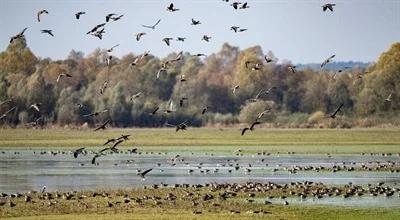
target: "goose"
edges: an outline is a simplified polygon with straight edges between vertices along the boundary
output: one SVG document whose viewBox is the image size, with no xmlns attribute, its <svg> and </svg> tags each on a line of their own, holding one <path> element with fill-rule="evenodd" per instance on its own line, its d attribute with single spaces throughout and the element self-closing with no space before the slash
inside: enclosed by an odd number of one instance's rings
<svg viewBox="0 0 400 220">
<path fill-rule="evenodd" d="M 385 102 L 392 102 L 392 96 L 393 92 L 391 92 L 385 100 Z"/>
<path fill-rule="evenodd" d="M 30 105 L 29 109 L 31 109 L 32 108 L 38 112 L 40 112 L 40 108 L 39 108 L 41 105 L 41 103 L 34 103 Z"/>
<path fill-rule="evenodd" d="M 236 10 L 237 10 L 239 5 L 243 3 L 240 2 L 234 2 L 230 5 Z"/>
<path fill-rule="evenodd" d="M 329 57 L 325 60 L 323 62 L 320 67 L 323 68 L 326 64 L 330 63 L 335 56 L 336 55 L 333 55 Z"/>
<path fill-rule="evenodd" d="M 167 11 L 174 12 L 179 10 L 181 9 L 174 8 L 174 4 L 172 3 L 167 7 Z"/>
<path fill-rule="evenodd" d="M 109 112 L 107 111 L 109 110 L 105 109 L 101 111 L 98 111 L 91 113 L 83 115 L 83 117 L 88 117 L 97 116 L 103 113 Z"/>
<path fill-rule="evenodd" d="M 107 125 L 109 124 L 110 120 L 108 120 L 93 130 L 96 131 L 101 130 L 105 130 Z"/>
<path fill-rule="evenodd" d="M 112 19 L 114 21 L 120 20 L 124 15 L 120 15 L 117 17 L 110 17 L 110 19 Z"/>
<path fill-rule="evenodd" d="M 6 112 L 4 113 L 0 116 L 0 120 L 5 119 L 3 118 L 7 117 L 8 114 L 15 110 L 16 110 L 16 106 L 13 107 Z"/>
<path fill-rule="evenodd" d="M 250 8 L 250 5 L 249 7 L 247 2 L 244 3 L 244 5 L 243 3 L 239 9 L 246 9 Z"/>
<path fill-rule="evenodd" d="M 177 41 L 179 41 L 184 42 L 186 39 L 186 37 L 177 37 Z"/>
<path fill-rule="evenodd" d="M 60 74 L 59 74 L 56 80 L 57 84 L 59 82 L 62 77 L 67 77 L 71 78 L 73 76 L 67 73 L 62 73 Z"/>
<path fill-rule="evenodd" d="M 202 23 L 198 20 L 194 20 L 192 17 L 191 21 L 191 25 L 198 25 Z"/>
<path fill-rule="evenodd" d="M 202 40 L 205 40 L 203 41 L 209 42 L 210 40 L 212 38 L 206 35 L 203 35 Z"/>
<path fill-rule="evenodd" d="M 164 38 L 161 40 L 165 42 L 167 46 L 170 46 L 170 41 L 174 39 L 173 38 L 167 37 L 165 38 Z"/>
<path fill-rule="evenodd" d="M 206 107 L 204 107 L 201 113 L 202 113 L 203 116 L 209 108 L 207 105 Z"/>
<path fill-rule="evenodd" d="M 233 87 L 232 91 L 233 95 L 235 95 L 237 90 L 239 89 L 239 85 L 237 85 Z"/>
<path fill-rule="evenodd" d="M 142 36 L 146 35 L 146 33 L 145 32 L 141 32 L 137 34 L 136 35 L 136 40 L 139 41 L 140 40 Z"/>
<path fill-rule="evenodd" d="M 324 10 L 325 12 L 328 8 L 332 13 L 333 11 L 333 7 L 337 5 L 335 4 L 327 3 L 329 4 L 326 4 L 322 5 L 323 12 Z"/>
<path fill-rule="evenodd" d="M 86 33 L 89 34 L 96 32 L 99 28 L 100 28 L 106 25 L 106 23 L 102 23 L 97 25 L 89 31 Z"/>
<path fill-rule="evenodd" d="M 146 25 L 142 25 L 142 27 L 149 28 L 154 30 L 156 27 L 161 21 L 161 19 L 159 19 L 154 25 L 150 26 Z"/>
<path fill-rule="evenodd" d="M 288 67 L 289 71 L 290 69 L 292 73 L 296 73 L 296 66 L 292 65 L 289 65 Z"/>
<path fill-rule="evenodd" d="M 86 12 L 81 11 L 76 13 L 75 12 L 75 16 L 77 20 L 79 20 L 81 15 L 86 14 Z"/>
<path fill-rule="evenodd" d="M 81 154 L 85 148 L 86 147 L 81 147 L 83 148 L 79 148 L 73 151 L 73 154 L 74 158 L 77 158 L 79 154 Z"/>
<path fill-rule="evenodd" d="M 111 16 L 115 16 L 118 14 L 112 13 L 110 13 L 106 15 L 106 22 L 110 22 L 108 21 L 113 17 Z"/>
<path fill-rule="evenodd" d="M 15 35 L 11 37 L 9 43 L 12 43 L 14 40 L 19 39 L 24 37 L 24 34 L 25 32 L 28 28 L 27 27 L 22 30 L 22 31 Z"/>
<path fill-rule="evenodd" d="M 131 96 L 131 101 L 133 101 L 138 98 L 139 98 L 142 93 L 142 91 L 139 92 Z"/>
<path fill-rule="evenodd" d="M 40 31 L 42 32 L 40 33 L 46 33 L 52 36 L 53 37 L 54 37 L 54 33 L 53 35 L 52 30 L 48 29 L 44 29 Z"/>
<path fill-rule="evenodd" d="M 138 175 L 144 180 L 145 179 L 145 175 L 154 169 L 151 169 L 153 168 L 149 169 L 148 169 L 144 171 L 137 174 Z"/>
<path fill-rule="evenodd" d="M 112 52 L 114 48 L 118 47 L 120 44 L 117 44 L 112 47 L 108 49 L 107 50 L 108 53 L 111 53 Z"/>
<path fill-rule="evenodd" d="M 155 115 L 158 110 L 159 110 L 159 106 L 157 106 L 153 111 L 149 113 L 150 116 Z"/>
<path fill-rule="evenodd" d="M 160 76 L 160 74 L 164 72 L 164 73 L 168 70 L 164 68 L 160 68 L 156 75 L 157 80 Z"/>
<path fill-rule="evenodd" d="M 333 119 L 337 118 L 336 117 L 336 115 L 341 109 L 344 105 L 343 102 L 329 117 Z"/>
<path fill-rule="evenodd" d="M 41 20 L 41 15 L 44 14 L 49 14 L 49 12 L 48 11 L 44 9 L 45 10 L 40 10 L 37 14 L 37 19 L 39 23 Z"/>
</svg>

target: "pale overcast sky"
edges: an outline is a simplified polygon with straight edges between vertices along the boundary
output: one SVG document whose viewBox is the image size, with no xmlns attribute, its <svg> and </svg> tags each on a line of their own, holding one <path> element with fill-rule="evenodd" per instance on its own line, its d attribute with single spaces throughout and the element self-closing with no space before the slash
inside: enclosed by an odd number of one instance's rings
<svg viewBox="0 0 400 220">
<path fill-rule="evenodd" d="M 323 12 L 320 6 L 329 1 L 301 0 L 248 0 L 249 9 L 235 11 L 231 5 L 232 0 L 228 3 L 221 0 L 173 0 L 169 1 L 159 0 L 115 0 L 109 1 L 99 0 L 0 0 L 0 7 L 0 51 L 5 50 L 10 38 L 25 27 L 29 27 L 25 35 L 29 46 L 37 56 L 63 60 L 73 48 L 88 54 L 96 48 L 108 48 L 116 44 L 122 44 L 113 53 L 119 57 L 130 52 L 138 54 L 148 49 L 154 55 L 162 57 L 174 51 L 185 51 L 209 54 L 218 51 L 225 42 L 243 49 L 251 46 L 260 45 L 265 53 L 270 50 L 281 60 L 286 59 L 296 63 L 318 62 L 333 54 L 337 54 L 335 61 L 373 61 L 394 42 L 400 41 L 400 0 L 333 0 L 328 2 L 335 3 L 334 12 Z M 85 33 L 96 25 L 105 22 L 105 15 L 109 13 L 125 14 L 121 20 L 106 25 L 106 33 L 102 41 Z M 188 38 L 185 43 L 174 41 L 169 48 L 161 40 L 165 37 L 177 37 L 179 36 Z M 42 22 L 36 22 L 36 12 L 42 9 L 48 10 L 49 14 L 43 16 Z M 236 33 L 229 30 L 232 25 L 248 28 L 248 32 Z M 158 19 L 163 19 L 155 30 L 143 28 L 141 24 L 154 24 Z M 166 11 L 166 7 L 172 2 L 181 10 L 173 13 Z M 53 29 L 55 37 L 40 33 L 40 29 Z M 139 32 L 147 32 L 140 42 L 136 42 L 134 35 Z M 74 14 L 79 11 L 87 11 L 80 20 L 76 20 Z M 202 25 L 190 26 L 191 18 L 202 21 Z M 213 37 L 209 43 L 200 40 L 204 34 Z"/>
</svg>

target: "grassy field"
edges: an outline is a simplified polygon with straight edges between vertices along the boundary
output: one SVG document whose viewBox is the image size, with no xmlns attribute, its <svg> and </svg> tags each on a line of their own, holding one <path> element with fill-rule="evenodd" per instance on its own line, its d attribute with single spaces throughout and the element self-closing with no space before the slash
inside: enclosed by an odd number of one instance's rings
<svg viewBox="0 0 400 220">
<path fill-rule="evenodd" d="M 62 220 L 66 219 L 85 220 L 111 219 L 126 220 L 139 220 L 154 219 L 177 220 L 193 220 L 197 219 L 214 220 L 220 220 L 229 218 L 243 220 L 263 219 L 270 220 L 287 219 L 306 220 L 340 220 L 392 220 L 400 219 L 400 210 L 396 209 L 361 209 L 317 207 L 290 207 L 276 206 L 274 207 L 268 208 L 270 214 L 250 214 L 246 213 L 236 214 L 231 214 L 230 212 L 212 213 L 204 213 L 199 215 L 195 215 L 185 210 L 174 210 L 156 209 L 136 210 L 131 213 L 114 213 L 92 214 L 68 214 L 58 215 L 36 216 L 9 218 L 5 218 L 3 219 L 40 220 Z"/>
<path fill-rule="evenodd" d="M 261 151 L 276 152 L 285 152 L 292 151 L 298 153 L 368 153 L 372 152 L 379 153 L 389 152 L 398 154 L 400 143 L 400 129 L 302 129 L 259 129 L 241 136 L 239 128 L 228 128 L 221 130 L 214 128 L 190 128 L 186 131 L 176 133 L 174 129 L 109 129 L 104 131 L 94 132 L 90 130 L 50 129 L 45 130 L 23 129 L 0 129 L 0 148 L 46 148 L 50 147 L 57 148 L 74 148 L 82 146 L 89 147 L 101 147 L 105 140 L 124 134 L 132 134 L 130 141 L 124 142 L 122 146 L 129 147 L 135 146 L 146 150 L 169 151 L 201 151 L 230 152 L 240 148 L 246 152 L 257 152 Z"/>
<path fill-rule="evenodd" d="M 212 191 L 208 188 L 198 189 L 190 188 L 186 189 L 180 188 L 176 189 L 172 188 L 161 188 L 159 189 L 143 189 L 107 191 L 107 196 L 98 196 L 94 197 L 90 196 L 93 192 L 77 192 L 72 200 L 67 200 L 59 198 L 54 198 L 50 200 L 41 198 L 41 194 L 32 195 L 32 202 L 25 202 L 23 198 L 14 198 L 12 199 L 16 206 L 10 207 L 7 205 L 0 206 L 0 218 L 5 219 L 9 218 L 18 219 L 82 219 L 86 220 L 97 219 L 190 219 L 224 219 L 228 218 L 241 219 L 294 219 L 298 220 L 307 219 L 313 220 L 334 219 L 359 220 L 379 219 L 385 220 L 400 219 L 400 209 L 396 208 L 369 208 L 334 206 L 329 207 L 325 206 L 277 205 L 265 205 L 261 203 L 249 203 L 242 201 L 247 197 L 247 193 L 243 192 L 238 192 L 238 197 L 243 199 L 230 199 L 222 200 L 217 197 L 223 191 Z M 273 190 L 266 193 L 257 193 L 257 197 L 265 198 L 266 195 L 283 195 L 281 190 Z M 148 197 L 160 196 L 160 204 L 155 204 L 153 200 L 142 199 L 142 202 L 135 202 L 133 198 L 143 198 Z M 203 194 L 211 194 L 216 197 L 208 202 L 201 199 Z M 166 199 L 169 194 L 173 194 L 178 199 L 174 200 Z M 195 196 L 189 197 L 185 196 L 187 192 L 192 192 Z M 125 203 L 123 198 L 132 198 L 129 203 Z M 254 214 L 254 210 L 262 210 L 262 213 Z M 193 211 L 201 211 L 201 214 L 194 214 Z M 239 214 L 232 214 L 232 210 L 239 212 Z M 197 205 L 193 206 L 192 201 L 196 201 Z M 109 207 L 108 203 L 112 203 L 113 207 Z M 99 191 L 100 195 L 104 192 Z"/>
</svg>

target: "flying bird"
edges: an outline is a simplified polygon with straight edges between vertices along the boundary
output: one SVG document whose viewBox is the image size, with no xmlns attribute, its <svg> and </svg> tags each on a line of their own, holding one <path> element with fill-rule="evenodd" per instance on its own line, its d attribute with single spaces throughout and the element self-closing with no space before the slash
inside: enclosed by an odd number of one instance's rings
<svg viewBox="0 0 400 220">
<path fill-rule="evenodd" d="M 104 94 L 105 90 L 106 89 L 108 85 L 108 81 L 105 81 L 102 85 L 100 89 L 100 94 Z"/>
<path fill-rule="evenodd" d="M 330 63 L 335 56 L 336 55 L 333 55 L 329 57 L 325 60 L 323 62 L 320 67 L 323 68 L 326 64 Z"/>
<path fill-rule="evenodd" d="M 269 109 L 265 110 L 262 112 L 258 114 L 256 121 L 260 119 L 266 114 L 272 111 L 270 110 L 272 109 Z"/>
<path fill-rule="evenodd" d="M 250 8 L 250 5 L 249 7 L 247 2 L 244 3 L 244 5 L 243 3 L 239 9 L 245 9 Z"/>
<path fill-rule="evenodd" d="M 194 20 L 192 17 L 191 21 L 191 25 L 198 25 L 202 23 L 198 20 Z"/>
<path fill-rule="evenodd" d="M 259 124 L 262 123 L 258 121 L 254 121 L 251 125 L 249 129 L 252 131 L 254 130 L 254 126 Z"/>
<path fill-rule="evenodd" d="M 95 112 L 83 115 L 83 117 L 88 117 L 97 116 L 103 113 L 105 113 L 109 111 L 106 109 L 104 110 Z"/>
<path fill-rule="evenodd" d="M 181 108 L 182 106 L 183 108 L 184 101 L 189 99 L 185 97 L 182 97 L 179 102 Z"/>
<path fill-rule="evenodd" d="M 168 45 L 166 46 L 170 46 L 170 41 L 174 39 L 173 38 L 167 37 L 168 38 L 163 38 L 162 42 L 163 41 Z"/>
<path fill-rule="evenodd" d="M 207 105 L 206 107 L 204 107 L 202 111 L 202 115 L 204 115 L 209 108 Z"/>
<path fill-rule="evenodd" d="M 212 38 L 206 35 L 203 35 L 202 40 L 205 40 L 203 41 L 209 42 L 210 40 Z"/>
<path fill-rule="evenodd" d="M 333 119 L 337 118 L 336 117 L 336 115 L 341 109 L 344 105 L 343 102 L 329 117 Z"/>
<path fill-rule="evenodd" d="M 103 130 L 105 130 L 107 125 L 108 123 L 109 125 L 110 120 L 108 120 L 102 124 L 98 127 L 94 129 L 94 131 Z"/>
<path fill-rule="evenodd" d="M 141 26 L 152 29 L 154 30 L 157 25 L 161 22 L 161 19 L 159 19 L 155 24 L 151 26 L 143 25 Z"/>
<path fill-rule="evenodd" d="M 237 10 L 239 5 L 243 3 L 240 2 L 233 2 L 231 5 L 233 8 Z"/>
<path fill-rule="evenodd" d="M 159 110 L 159 106 L 157 106 L 153 111 L 149 113 L 150 116 L 155 115 L 158 110 Z"/>
<path fill-rule="evenodd" d="M 104 146 L 110 143 L 114 143 L 116 140 L 116 138 L 110 138 L 112 139 L 107 139 L 107 141 L 102 145 Z"/>
<path fill-rule="evenodd" d="M 99 28 L 100 28 L 106 25 L 106 23 L 101 23 L 103 24 L 99 24 L 97 25 L 88 32 L 86 33 L 89 34 L 96 32 Z"/>
<path fill-rule="evenodd" d="M 41 103 L 34 103 L 30 105 L 29 109 L 31 109 L 32 108 L 38 112 L 40 112 L 40 108 L 39 108 L 41 105 Z"/>
<path fill-rule="evenodd" d="M 392 102 L 392 96 L 393 92 L 391 92 L 385 100 L 385 102 Z"/>
<path fill-rule="evenodd" d="M 139 98 L 142 93 L 142 91 L 139 92 L 131 96 L 131 101 L 133 101 L 138 98 Z"/>
<path fill-rule="evenodd" d="M 73 154 L 74 158 L 77 158 L 79 154 L 81 154 L 85 148 L 86 147 L 82 147 L 82 148 L 77 149 L 73 151 Z"/>
<path fill-rule="evenodd" d="M 15 110 L 16 110 L 16 106 L 13 107 L 6 112 L 4 113 L 0 116 L 0 120 L 5 119 L 3 118 L 7 117 L 8 114 Z"/>
<path fill-rule="evenodd" d="M 0 102 L 0 106 L 8 103 L 12 101 L 12 99 L 10 99 Z"/>
<path fill-rule="evenodd" d="M 37 19 L 39 23 L 41 20 L 41 15 L 44 14 L 48 14 L 48 11 L 46 10 L 40 10 L 37 14 Z"/>
<path fill-rule="evenodd" d="M 106 22 L 110 22 L 109 21 L 112 17 L 113 16 L 118 15 L 114 13 L 109 13 L 111 14 L 107 14 L 106 17 Z"/>
<path fill-rule="evenodd" d="M 324 10 L 325 12 L 328 8 L 332 13 L 333 11 L 333 7 L 337 4 L 333 4 L 330 3 L 322 5 L 323 12 Z"/>
<path fill-rule="evenodd" d="M 112 19 L 114 21 L 120 20 L 124 15 L 120 15 L 117 17 L 110 17 L 110 19 Z"/>
<path fill-rule="evenodd" d="M 141 33 L 136 34 L 136 40 L 139 41 L 140 40 L 142 36 L 146 35 L 147 34 L 143 32 L 139 32 Z"/>
<path fill-rule="evenodd" d="M 25 28 L 19 33 L 11 37 L 9 42 L 12 43 L 14 40 L 23 38 L 24 36 L 24 34 L 27 29 L 27 27 Z"/>
<path fill-rule="evenodd" d="M 79 20 L 81 15 L 86 14 L 86 12 L 81 11 L 76 13 L 75 12 L 75 16 L 77 20 Z"/>
<path fill-rule="evenodd" d="M 102 153 L 99 153 L 95 154 L 95 155 L 92 159 L 91 163 L 94 165 L 96 164 L 96 159 L 101 156 L 102 156 L 106 155 Z"/>
<path fill-rule="evenodd" d="M 296 73 L 296 66 L 292 65 L 289 65 L 288 67 L 289 71 L 290 69 L 292 73 Z"/>
<path fill-rule="evenodd" d="M 145 175 L 154 169 L 148 169 L 144 171 L 137 174 L 138 175 L 143 179 L 145 179 Z"/>
<path fill-rule="evenodd" d="M 243 136 L 244 135 L 246 131 L 250 129 L 249 127 L 246 127 L 242 129 L 241 136 Z"/>
<path fill-rule="evenodd" d="M 234 88 L 232 90 L 233 95 L 235 95 L 236 91 L 239 89 L 239 85 L 238 85 L 234 86 Z"/>
<path fill-rule="evenodd" d="M 174 8 L 174 4 L 172 3 L 167 7 L 167 11 L 174 12 L 179 10 L 181 9 Z"/>
<path fill-rule="evenodd" d="M 186 37 L 177 37 L 177 41 L 179 41 L 184 42 L 186 39 Z"/>
<path fill-rule="evenodd" d="M 56 80 L 57 84 L 59 82 L 62 77 L 67 77 L 71 78 L 73 76 L 67 73 L 62 73 L 60 74 L 59 74 Z"/>
<path fill-rule="evenodd" d="M 107 50 L 108 53 L 111 53 L 112 52 L 114 48 L 118 47 L 120 44 L 117 44 L 112 47 L 108 49 Z"/>
<path fill-rule="evenodd" d="M 168 70 L 164 68 L 160 68 L 157 73 L 156 76 L 157 80 L 159 78 L 161 73 L 164 72 L 166 72 Z"/>
<path fill-rule="evenodd" d="M 41 33 L 46 33 L 54 37 L 54 33 L 53 35 L 52 30 L 48 29 L 43 29 L 45 30 L 41 30 Z"/>
<path fill-rule="evenodd" d="M 265 55 L 264 58 L 265 59 L 267 63 L 273 62 L 273 59 L 268 57 L 269 56 Z"/>
</svg>

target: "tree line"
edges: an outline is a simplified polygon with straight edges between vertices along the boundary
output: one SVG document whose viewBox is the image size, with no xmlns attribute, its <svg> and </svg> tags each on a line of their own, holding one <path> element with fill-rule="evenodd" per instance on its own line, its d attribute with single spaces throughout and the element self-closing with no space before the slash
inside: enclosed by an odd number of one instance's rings
<svg viewBox="0 0 400 220">
<path fill-rule="evenodd" d="M 85 124 L 92 126 L 110 118 L 112 126 L 119 127 L 139 126 L 160 127 L 166 123 L 177 124 L 186 120 L 193 126 L 216 124 L 234 124 L 240 122 L 251 122 L 259 113 L 266 109 L 272 110 L 261 120 L 271 123 L 318 123 L 343 102 L 344 106 L 339 121 L 375 117 L 392 119 L 397 117 L 400 109 L 400 43 L 395 43 L 374 62 L 365 68 L 345 68 L 338 70 L 302 68 L 292 72 L 288 67 L 293 65 L 288 61 L 279 61 L 270 51 L 266 54 L 272 61 L 267 63 L 261 47 L 256 46 L 241 50 L 237 47 L 225 43 L 219 51 L 204 58 L 186 53 L 164 71 L 157 74 L 167 60 L 174 60 L 178 54 L 173 52 L 163 59 L 150 54 L 144 57 L 135 65 L 130 65 L 140 54 L 131 53 L 119 58 L 114 57 L 109 61 L 107 50 L 97 49 L 86 56 L 81 52 L 73 50 L 65 60 L 43 59 L 35 56 L 28 46 L 25 39 L 18 39 L 0 53 L 0 102 L 4 102 L 0 107 L 0 115 L 16 105 L 16 109 L 0 122 L 4 126 L 23 126 L 35 121 L 42 125 L 49 124 L 79 126 Z M 266 90 L 272 88 L 268 94 L 262 94 L 256 102 L 249 101 L 262 89 Z M 109 111 L 96 117 L 82 117 L 86 114 L 106 109 Z M 60 73 L 67 73 L 73 77 L 57 80 Z M 34 103 L 40 103 L 40 112 L 29 107 Z M 247 63 L 260 63 L 259 68 L 249 68 Z M 155 115 L 150 114 L 157 106 L 160 110 Z M 101 95 L 100 91 L 106 81 L 107 87 Z M 173 110 L 166 114 L 164 110 Z M 207 106 L 207 112 L 202 113 Z M 237 88 L 234 94 L 233 87 Z M 137 93 L 138 97 L 132 98 Z M 390 96 L 390 101 L 385 100 Z"/>
</svg>

